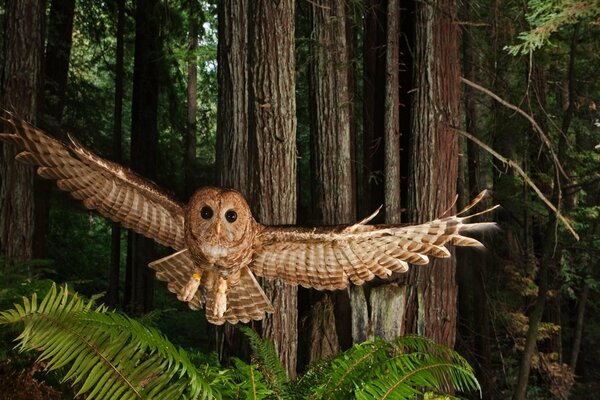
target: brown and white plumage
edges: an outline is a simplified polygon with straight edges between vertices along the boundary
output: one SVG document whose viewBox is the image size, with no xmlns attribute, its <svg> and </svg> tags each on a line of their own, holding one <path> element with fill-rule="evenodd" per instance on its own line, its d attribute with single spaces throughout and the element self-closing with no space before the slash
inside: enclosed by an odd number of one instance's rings
<svg viewBox="0 0 600 400">
<path fill-rule="evenodd" d="M 176 250 L 174 254 L 150 263 L 158 279 L 167 282 L 167 288 L 193 309 L 205 308 L 207 319 L 214 324 L 245 322 L 262 319 L 266 312 L 273 312 L 273 308 L 254 275 L 272 279 L 280 278 L 287 284 L 326 290 L 343 289 L 351 283 L 360 285 L 376 277 L 386 278 L 393 272 L 407 272 L 409 264 L 423 265 L 428 263 L 430 257 L 450 257 L 446 244 L 461 246 L 482 246 L 480 242 L 461 234 L 468 230 L 488 228 L 492 223 L 468 223 L 471 216 L 461 216 L 483 198 L 484 192 L 459 214 L 412 226 L 366 225 L 377 213 L 354 225 L 312 228 L 265 226 L 255 221 L 244 197 L 235 190 L 209 187 L 199 189 L 186 205 L 179 203 L 154 184 L 121 166 L 96 156 L 71 139 L 71 143 L 64 144 L 6 111 L 3 119 L 11 132 L 0 135 L 0 139 L 21 147 L 17 160 L 37 167 L 38 174 L 45 178 L 57 180 L 57 186 L 83 202 L 87 208 L 94 209 L 104 216 Z"/>
</svg>

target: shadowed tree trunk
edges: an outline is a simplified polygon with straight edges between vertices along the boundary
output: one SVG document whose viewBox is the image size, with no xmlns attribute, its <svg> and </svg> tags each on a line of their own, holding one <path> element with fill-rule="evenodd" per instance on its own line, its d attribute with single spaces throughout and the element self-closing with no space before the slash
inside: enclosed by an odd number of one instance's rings
<svg viewBox="0 0 600 400">
<path fill-rule="evenodd" d="M 184 160 L 185 180 L 185 193 L 186 197 L 191 195 L 196 188 L 195 175 L 196 171 L 196 138 L 197 124 L 196 120 L 197 112 L 197 57 L 196 52 L 198 41 L 198 19 L 197 0 L 190 0 L 188 3 L 190 11 L 189 19 L 188 48 L 188 56 L 187 75 L 188 79 L 187 86 L 187 126 L 185 138 L 185 156 Z"/>
<path fill-rule="evenodd" d="M 52 0 L 48 21 L 48 35 L 45 56 L 44 83 L 45 91 L 44 96 L 43 117 L 40 123 L 41 127 L 50 131 L 59 132 L 65 103 L 72 39 L 73 21 L 75 6 L 75 0 Z M 46 258 L 46 244 L 48 229 L 52 181 L 41 179 L 35 181 L 35 227 L 34 238 L 34 258 Z"/>
<path fill-rule="evenodd" d="M 326 225 L 347 224 L 354 222 L 356 217 L 355 201 L 356 197 L 353 160 L 354 156 L 353 119 L 353 88 L 351 84 L 351 50 L 347 4 L 342 1 L 332 0 L 324 1 L 311 2 L 311 52 L 310 89 L 312 164 L 313 199 L 322 223 Z M 311 309 L 309 326 L 307 363 L 311 363 L 326 357 L 337 354 L 341 348 L 347 348 L 352 344 L 348 339 L 343 344 L 340 339 L 349 338 L 346 333 L 350 328 L 350 306 L 347 292 L 343 291 L 331 293 L 319 292 L 312 290 L 311 295 L 316 302 Z"/>
<path fill-rule="evenodd" d="M 115 162 L 121 162 L 122 158 L 122 123 L 123 115 L 124 53 L 125 4 L 125 0 L 117 0 L 117 17 L 115 81 L 114 119 L 113 132 L 113 152 L 112 157 Z M 119 302 L 121 243 L 121 228 L 119 223 L 111 222 L 111 263 L 109 273 L 109 285 L 107 295 L 107 303 L 115 307 Z"/>
<path fill-rule="evenodd" d="M 294 224 L 296 219 L 296 129 L 294 31 L 294 2 L 290 0 L 275 2 L 258 0 L 250 2 L 249 22 L 249 132 L 250 166 L 252 187 L 251 202 L 254 214 L 261 223 L 268 224 Z M 297 288 L 285 285 L 279 280 L 265 283 L 265 291 L 273 304 L 275 313 L 266 317 L 263 324 L 263 336 L 273 340 L 281 360 L 290 377 L 295 377 L 297 354 Z"/>
<path fill-rule="evenodd" d="M 249 178 L 248 121 L 247 19 L 248 5 L 247 0 L 233 2 L 222 1 L 217 3 L 218 17 L 218 80 L 219 84 L 217 138 L 217 181 L 220 186 L 233 188 L 240 191 L 248 200 L 250 195 Z M 222 361 L 228 360 L 237 350 L 237 355 L 242 351 L 240 343 L 240 336 L 233 325 L 228 324 L 215 328 L 216 349 Z"/>
<path fill-rule="evenodd" d="M 1 101 L 4 107 L 15 112 L 18 116 L 35 124 L 42 91 L 42 68 L 44 39 L 43 34 L 45 5 L 43 1 L 27 0 L 8 0 L 5 5 L 4 24 L 4 58 Z M 0 255 L 8 265 L 31 259 L 33 254 L 34 216 L 33 168 L 19 163 L 15 162 L 16 148 L 8 144 L 1 144 L 0 169 Z"/>
<path fill-rule="evenodd" d="M 136 4 L 136 30 L 132 104 L 131 166 L 133 170 L 150 179 L 154 179 L 156 175 L 156 158 L 158 139 L 157 120 L 158 98 L 158 74 L 161 50 L 158 35 L 160 21 L 158 15 L 160 3 L 156 0 L 138 0 Z M 130 231 L 129 235 L 125 303 L 133 313 L 143 313 L 149 311 L 153 305 L 154 282 L 154 273 L 146 266 L 153 259 L 154 249 L 154 242 Z"/>
</svg>

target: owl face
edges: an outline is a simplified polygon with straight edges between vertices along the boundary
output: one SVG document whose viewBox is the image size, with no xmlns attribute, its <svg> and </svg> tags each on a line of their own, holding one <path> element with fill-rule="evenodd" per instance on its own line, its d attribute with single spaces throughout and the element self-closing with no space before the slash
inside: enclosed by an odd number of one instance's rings
<svg viewBox="0 0 600 400">
<path fill-rule="evenodd" d="M 186 222 L 185 235 L 186 243 L 194 255 L 212 264 L 223 265 L 232 262 L 232 256 L 245 248 L 252 245 L 253 234 L 256 223 L 253 218 L 249 207 L 245 199 L 239 192 L 229 189 L 206 187 L 196 191 L 190 200 L 186 213 Z"/>
</svg>

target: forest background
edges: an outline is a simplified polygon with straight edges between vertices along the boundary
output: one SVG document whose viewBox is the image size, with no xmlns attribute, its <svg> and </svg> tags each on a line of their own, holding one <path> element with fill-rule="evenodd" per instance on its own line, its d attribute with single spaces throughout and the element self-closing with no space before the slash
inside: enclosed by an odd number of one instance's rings
<svg viewBox="0 0 600 400">
<path fill-rule="evenodd" d="M 440 216 L 458 195 L 458 209 L 484 188 L 491 189 L 491 201 L 503 207 L 492 216 L 502 229 L 483 238 L 487 252 L 456 251 L 456 260 L 437 261 L 400 276 L 334 294 L 271 284 L 267 290 L 279 311 L 256 328 L 273 341 L 291 378 L 312 363 L 375 336 L 390 339 L 411 332 L 455 348 L 473 364 L 485 398 L 593 398 L 600 381 L 597 289 L 600 242 L 600 122 L 596 100 L 600 90 L 599 5 L 592 1 L 374 1 L 240 1 L 236 2 L 162 1 L 8 0 L 2 7 L 2 105 L 61 139 L 69 132 L 97 154 L 122 163 L 172 191 L 183 202 L 195 188 L 206 185 L 232 186 L 246 195 L 258 220 L 267 224 L 347 224 L 359 220 L 384 204 L 378 223 L 419 222 Z M 233 329 L 208 327 L 203 316 L 178 303 L 145 265 L 169 251 L 145 239 L 120 230 L 34 175 L 30 168 L 13 163 L 14 149 L 2 144 L 0 244 L 2 252 L 1 309 L 9 308 L 18 296 L 48 289 L 49 281 L 67 282 L 83 295 L 105 294 L 102 301 L 159 327 L 175 344 L 205 352 L 215 351 L 222 361 L 248 353 L 243 339 Z M 2 333 L 3 374 L 37 370 L 32 361 L 15 364 L 10 335 Z"/>
</svg>

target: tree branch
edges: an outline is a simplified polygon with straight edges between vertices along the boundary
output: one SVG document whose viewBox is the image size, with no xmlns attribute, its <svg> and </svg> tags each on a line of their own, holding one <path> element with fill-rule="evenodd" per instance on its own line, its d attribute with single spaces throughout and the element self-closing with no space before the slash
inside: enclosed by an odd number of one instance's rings
<svg viewBox="0 0 600 400">
<path fill-rule="evenodd" d="M 560 220 L 570 233 L 574 236 L 576 240 L 579 240 L 579 236 L 574 229 L 571 224 L 551 202 L 547 198 L 535 184 L 532 180 L 522 169 L 517 163 L 501 155 L 484 143 L 469 133 L 455 128 L 453 128 L 454 131 L 462 136 L 467 138 L 478 145 L 497 159 L 506 165 L 512 168 L 523 178 L 527 185 L 531 187 L 541 200 L 545 203 L 548 208 L 554 212 L 558 220 Z"/>
</svg>

